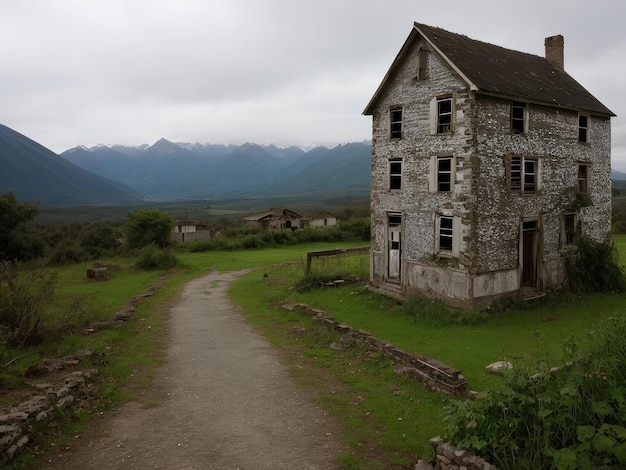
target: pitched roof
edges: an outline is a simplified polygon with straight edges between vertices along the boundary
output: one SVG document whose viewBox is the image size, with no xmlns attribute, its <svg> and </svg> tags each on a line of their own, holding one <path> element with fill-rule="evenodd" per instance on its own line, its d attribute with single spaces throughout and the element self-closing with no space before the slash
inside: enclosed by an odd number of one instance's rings
<svg viewBox="0 0 626 470">
<path fill-rule="evenodd" d="M 302 218 L 302 216 L 288 209 L 284 208 L 273 208 L 268 211 L 247 216 L 242 219 L 249 221 L 259 221 L 275 217 L 283 217 L 298 218 Z"/>
<path fill-rule="evenodd" d="M 424 38 L 432 47 L 459 75 L 474 92 L 583 111 L 608 116 L 615 115 L 566 72 L 553 65 L 543 57 L 516 51 L 476 40 L 432 26 L 414 23 L 414 27 L 375 94 L 364 111 L 366 115 L 371 114 L 376 103 L 386 88 L 396 69 L 400 66 L 414 41 Z"/>
</svg>

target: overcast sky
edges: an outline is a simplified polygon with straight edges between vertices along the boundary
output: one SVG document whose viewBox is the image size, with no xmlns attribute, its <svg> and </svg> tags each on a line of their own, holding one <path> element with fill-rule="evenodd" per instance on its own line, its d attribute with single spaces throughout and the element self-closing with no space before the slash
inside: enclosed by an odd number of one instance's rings
<svg viewBox="0 0 626 470">
<path fill-rule="evenodd" d="M 565 66 L 567 71 L 619 117 L 613 118 L 613 168 L 626 171 L 626 54 L 626 3 L 622 0 L 449 0 L 445 2 L 412 0 L 0 0 L 0 122 L 58 153 L 78 145 L 115 144 L 134 145 L 151 144 L 162 137 L 172 141 L 235 144 L 250 142 L 288 146 L 328 145 L 367 140 L 371 138 L 371 118 L 361 114 L 416 21 L 516 50 L 544 56 L 544 37 L 560 34 L 565 36 Z"/>
</svg>

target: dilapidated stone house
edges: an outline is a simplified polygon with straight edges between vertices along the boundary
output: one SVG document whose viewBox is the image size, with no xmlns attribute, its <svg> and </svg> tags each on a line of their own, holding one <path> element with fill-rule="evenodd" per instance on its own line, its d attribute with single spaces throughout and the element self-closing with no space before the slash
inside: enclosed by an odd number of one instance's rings
<svg viewBox="0 0 626 470">
<path fill-rule="evenodd" d="M 566 260 L 575 248 L 577 236 L 583 235 L 604 242 L 610 229 L 611 205 L 610 159 L 611 118 L 614 114 L 564 71 L 564 41 L 562 35 L 545 39 L 546 58 L 498 47 L 434 27 L 416 23 L 363 114 L 373 117 L 371 204 L 372 237 L 371 285 L 400 294 L 423 293 L 457 306 L 483 307 L 502 296 L 536 295 L 562 285 L 566 278 Z"/>
<path fill-rule="evenodd" d="M 244 217 L 244 221 L 248 224 L 256 226 L 266 230 L 288 230 L 295 231 L 303 227 L 302 216 L 286 208 L 273 208 L 269 210 L 261 213 L 251 215 Z"/>
</svg>

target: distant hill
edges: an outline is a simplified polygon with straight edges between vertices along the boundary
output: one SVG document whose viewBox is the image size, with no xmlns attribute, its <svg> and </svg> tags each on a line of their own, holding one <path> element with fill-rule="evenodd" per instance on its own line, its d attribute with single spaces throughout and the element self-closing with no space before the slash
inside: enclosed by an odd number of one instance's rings
<svg viewBox="0 0 626 470">
<path fill-rule="evenodd" d="M 138 201 L 138 195 L 131 189 L 121 184 L 90 172 L 70 162 L 25 136 L 5 126 L 0 125 L 0 193 L 5 193 L 12 189 L 18 201 L 40 201 L 42 205 L 81 205 L 106 204 L 115 205 Z"/>
<path fill-rule="evenodd" d="M 165 200 L 231 198 L 263 198 L 269 196 L 277 198 L 299 195 L 316 199 L 333 194 L 355 194 L 362 198 L 369 198 L 371 145 L 363 143 L 351 143 L 332 148 L 319 147 L 307 152 L 299 147 L 280 148 L 272 145 L 266 146 L 251 143 L 235 146 L 174 143 L 161 139 L 152 146 L 132 147 L 115 146 L 111 147 L 98 146 L 91 148 L 79 147 L 63 152 L 61 156 L 86 169 L 107 178 L 115 179 L 152 199 Z"/>
<path fill-rule="evenodd" d="M 626 173 L 615 170 L 612 170 L 611 173 L 611 178 L 612 180 L 621 181 L 626 181 Z"/>
</svg>

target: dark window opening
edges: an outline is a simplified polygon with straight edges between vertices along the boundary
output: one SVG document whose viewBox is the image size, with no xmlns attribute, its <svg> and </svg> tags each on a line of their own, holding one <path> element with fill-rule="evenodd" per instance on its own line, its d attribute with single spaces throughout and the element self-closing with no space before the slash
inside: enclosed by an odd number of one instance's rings
<svg viewBox="0 0 626 470">
<path fill-rule="evenodd" d="M 511 129 L 512 133 L 517 134 L 521 134 L 525 133 L 526 103 L 517 102 L 513 102 L 511 106 Z"/>
<path fill-rule="evenodd" d="M 402 163 L 399 161 L 392 161 L 389 166 L 390 172 L 390 178 L 389 187 L 393 190 L 397 190 L 401 189 L 402 177 Z"/>
<path fill-rule="evenodd" d="M 563 219 L 564 225 L 563 224 L 564 234 L 564 246 L 570 246 L 574 245 L 575 241 L 575 214 L 566 214 Z"/>
<path fill-rule="evenodd" d="M 579 115 L 579 124 L 578 141 L 584 143 L 588 142 L 589 132 L 588 134 L 589 128 L 589 120 L 587 115 Z"/>
<path fill-rule="evenodd" d="M 452 157 L 446 157 L 442 158 L 437 158 L 437 187 L 438 191 L 442 192 L 446 192 L 451 191 L 452 177 Z"/>
<path fill-rule="evenodd" d="M 390 111 L 390 130 L 391 128 L 390 135 L 391 139 L 402 139 L 402 118 L 403 112 L 402 108 L 397 108 Z"/>
</svg>

